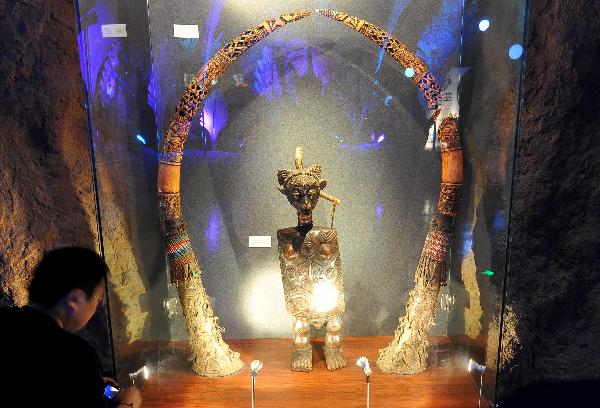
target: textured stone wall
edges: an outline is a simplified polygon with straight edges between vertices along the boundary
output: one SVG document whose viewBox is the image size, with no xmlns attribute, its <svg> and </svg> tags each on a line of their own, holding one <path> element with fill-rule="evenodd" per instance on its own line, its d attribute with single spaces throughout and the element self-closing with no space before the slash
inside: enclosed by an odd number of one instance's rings
<svg viewBox="0 0 600 408">
<path fill-rule="evenodd" d="M 33 0 L 29 1 L 4 1 L 0 3 L 0 149 L 0 221 L 1 228 L 0 251 L 0 303 L 23 305 L 27 300 L 26 289 L 32 268 L 45 250 L 66 245 L 82 245 L 96 248 L 96 228 L 93 189 L 81 76 L 77 51 L 73 2 L 61 0 L 53 1 Z"/>
<path fill-rule="evenodd" d="M 513 206 L 511 252 L 507 291 L 505 321 L 499 390 L 502 396 L 532 383 L 598 378 L 600 371 L 600 227 L 600 100 L 597 95 L 600 85 L 600 2 L 585 0 L 530 0 L 529 21 L 521 122 Z"/>
<path fill-rule="evenodd" d="M 0 306 L 25 304 L 32 269 L 46 250 L 74 244 L 97 249 L 97 233 L 94 205 L 94 196 L 82 84 L 77 49 L 73 1 L 57 0 L 53 1 L 34 0 L 30 1 L 0 1 L 0 124 L 0 284 Z M 94 344 L 102 357 L 105 370 L 111 365 L 104 309 L 96 315 L 82 335 Z"/>
</svg>

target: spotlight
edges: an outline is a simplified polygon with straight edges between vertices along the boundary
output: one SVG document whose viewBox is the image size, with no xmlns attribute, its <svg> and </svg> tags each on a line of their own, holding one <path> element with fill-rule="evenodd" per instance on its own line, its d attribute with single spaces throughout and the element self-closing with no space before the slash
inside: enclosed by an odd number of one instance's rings
<svg viewBox="0 0 600 408">
<path fill-rule="evenodd" d="M 142 135 L 138 134 L 137 133 L 136 138 L 137 140 L 143 144 L 146 145 L 147 143 L 145 139 Z"/>
<path fill-rule="evenodd" d="M 510 59 L 515 60 L 519 59 L 522 55 L 524 50 L 522 45 L 518 44 L 513 44 L 509 49 L 509 55 Z"/>
<path fill-rule="evenodd" d="M 479 399 L 478 403 L 478 407 L 481 408 L 482 386 L 483 382 L 483 378 L 484 372 L 486 371 L 486 367 L 487 366 L 481 365 L 472 359 L 470 359 L 466 369 L 470 372 L 476 372 L 480 373 Z"/>
<path fill-rule="evenodd" d="M 131 381 L 131 385 L 135 387 L 135 381 L 138 376 L 142 375 L 142 376 L 146 381 L 149 377 L 149 370 L 146 365 L 134 372 L 129 373 L 129 377 Z"/>
<path fill-rule="evenodd" d="M 357 360 L 356 365 L 361 368 L 362 368 L 365 373 L 365 375 L 370 376 L 372 372 L 370 368 L 368 359 L 367 358 L 363 356 L 364 357 L 361 357 Z"/>
<path fill-rule="evenodd" d="M 253 376 L 257 376 L 255 375 L 261 370 L 263 366 L 263 362 L 262 362 L 259 360 L 253 360 L 251 364 L 251 370 L 253 374 Z"/>
<path fill-rule="evenodd" d="M 363 356 L 358 359 L 356 363 L 357 366 L 363 369 L 364 372 L 366 377 L 367 393 L 367 408 L 371 407 L 370 406 L 370 377 L 372 373 L 372 371 L 370 368 L 369 363 L 367 358 Z"/>
<path fill-rule="evenodd" d="M 405 76 L 409 78 L 413 77 L 414 73 L 415 73 L 414 68 L 410 67 L 407 67 L 404 72 Z"/>
<path fill-rule="evenodd" d="M 251 371 L 252 382 L 251 395 L 251 404 L 252 408 L 254 408 L 255 385 L 255 379 L 258 373 L 262 368 L 263 367 L 263 363 L 259 360 L 253 360 L 250 365 Z"/>
<path fill-rule="evenodd" d="M 490 21 L 487 19 L 482 19 L 479 23 L 479 30 L 483 32 L 485 32 L 490 26 Z"/>
<path fill-rule="evenodd" d="M 377 143 L 381 143 L 385 138 L 385 135 L 381 134 L 383 135 L 380 135 L 377 141 Z"/>
<path fill-rule="evenodd" d="M 476 371 L 483 374 L 486 370 L 486 366 L 478 364 L 477 362 L 470 358 L 467 368 L 469 372 L 473 372 Z"/>
</svg>

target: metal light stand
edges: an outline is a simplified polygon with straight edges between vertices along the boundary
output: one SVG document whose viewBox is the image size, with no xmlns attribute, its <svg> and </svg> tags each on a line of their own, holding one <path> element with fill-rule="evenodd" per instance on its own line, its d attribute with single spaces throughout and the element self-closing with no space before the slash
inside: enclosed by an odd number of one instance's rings
<svg viewBox="0 0 600 408">
<path fill-rule="evenodd" d="M 358 359 L 356 363 L 358 367 L 362 368 L 365 374 L 367 391 L 366 399 L 367 401 L 367 408 L 370 408 L 370 377 L 372 373 L 372 371 L 370 368 L 369 363 L 367 358 L 363 356 Z"/>
<path fill-rule="evenodd" d="M 479 393 L 478 408 L 481 408 L 482 389 L 483 377 L 483 371 L 481 371 L 480 374 L 480 382 Z"/>
<path fill-rule="evenodd" d="M 370 374 L 366 376 L 367 394 L 367 408 L 370 408 Z"/>
<path fill-rule="evenodd" d="M 480 373 L 480 382 L 479 393 L 478 408 L 481 408 L 482 391 L 483 383 L 483 375 L 487 368 L 485 365 L 481 365 L 472 359 L 470 359 L 468 365 L 467 364 L 467 369 L 469 372 L 476 371 Z"/>
<path fill-rule="evenodd" d="M 258 360 L 254 360 L 251 364 L 251 376 L 252 380 L 251 393 L 251 404 L 252 408 L 254 408 L 255 390 L 255 379 L 258 373 L 262 368 L 263 367 L 263 363 L 262 362 Z"/>
<path fill-rule="evenodd" d="M 255 378 L 257 374 L 255 371 L 252 371 L 252 389 L 251 393 L 252 397 L 251 396 L 252 401 L 251 403 L 252 408 L 254 408 L 254 404 L 255 388 Z"/>
</svg>

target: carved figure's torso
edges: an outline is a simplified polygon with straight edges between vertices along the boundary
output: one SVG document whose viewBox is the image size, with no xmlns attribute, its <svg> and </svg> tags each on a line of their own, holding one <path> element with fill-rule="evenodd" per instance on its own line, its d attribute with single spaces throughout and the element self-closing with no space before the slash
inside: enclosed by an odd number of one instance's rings
<svg viewBox="0 0 600 408">
<path fill-rule="evenodd" d="M 343 281 L 337 234 L 336 229 L 323 227 L 291 227 L 277 231 L 278 247 L 286 305 L 288 312 L 297 319 L 307 321 L 317 327 L 344 312 L 345 307 Z"/>
</svg>

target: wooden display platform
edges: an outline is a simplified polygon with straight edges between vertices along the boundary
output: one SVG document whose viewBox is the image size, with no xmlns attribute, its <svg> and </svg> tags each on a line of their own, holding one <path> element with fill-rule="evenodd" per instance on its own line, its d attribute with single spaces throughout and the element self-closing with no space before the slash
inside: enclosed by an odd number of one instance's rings
<svg viewBox="0 0 600 408">
<path fill-rule="evenodd" d="M 343 337 L 344 353 L 348 362 L 348 367 L 332 372 L 326 369 L 323 351 L 323 341 L 317 338 L 313 343 L 313 371 L 309 373 L 292 372 L 289 368 L 291 349 L 291 339 L 227 340 L 231 347 L 240 353 L 246 367 L 236 375 L 220 378 L 208 378 L 195 375 L 191 370 L 191 363 L 187 360 L 189 349 L 186 342 L 144 342 L 120 346 L 118 355 L 119 371 L 126 374 L 119 376 L 123 385 L 127 384 L 127 374 L 145 364 L 151 368 L 151 377 L 143 388 L 144 407 L 178 408 L 197 407 L 251 407 L 251 379 L 249 363 L 256 358 L 265 363 L 256 380 L 255 408 L 275 408 L 279 407 L 310 408 L 328 407 L 343 408 L 366 406 L 366 387 L 364 373 L 355 364 L 357 359 L 364 355 L 369 359 L 373 372 L 371 379 L 371 408 L 401 407 L 405 408 L 432 407 L 472 408 L 478 405 L 478 378 L 466 371 L 466 356 L 457 354 L 447 338 L 430 338 L 430 368 L 424 372 L 410 376 L 390 375 L 382 373 L 375 364 L 379 349 L 385 347 L 392 337 Z M 487 402 L 482 401 L 482 406 L 486 406 Z"/>
</svg>

